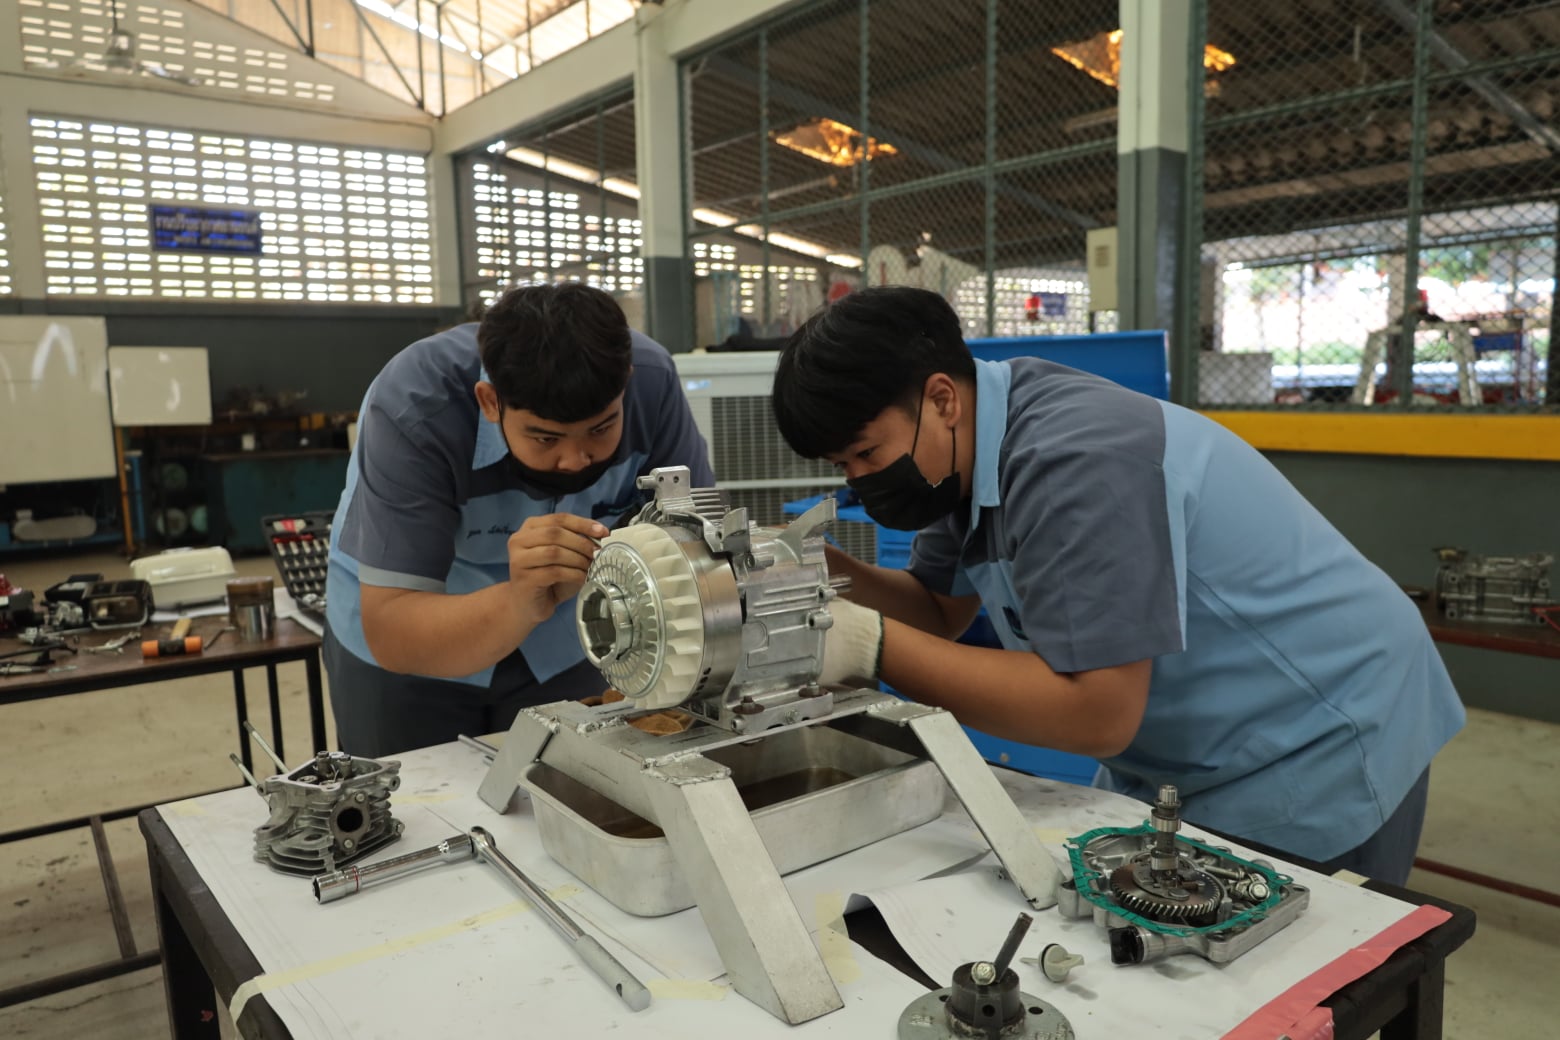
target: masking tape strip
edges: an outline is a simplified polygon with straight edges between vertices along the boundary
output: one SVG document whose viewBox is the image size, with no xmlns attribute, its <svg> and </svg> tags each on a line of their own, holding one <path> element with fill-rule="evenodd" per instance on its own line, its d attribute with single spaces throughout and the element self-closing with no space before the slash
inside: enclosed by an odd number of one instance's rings
<svg viewBox="0 0 1560 1040">
<path fill-rule="evenodd" d="M 398 794 L 394 800 L 397 805 L 415 804 L 430 805 L 452 801 L 459 797 L 463 797 L 467 792 L 450 791 L 403 794 Z"/>
<path fill-rule="evenodd" d="M 648 980 L 647 987 L 655 1000 L 691 1000 L 716 1001 L 724 999 L 731 987 L 712 981 L 662 978 Z"/>
<path fill-rule="evenodd" d="M 237 988 L 228 1007 L 235 1025 L 246 1004 L 254 996 L 350 967 L 395 955 L 411 948 L 438 941 L 463 932 L 473 930 L 532 909 L 528 902 L 516 901 L 485 912 L 333 957 L 272 973 L 261 974 L 246 981 Z"/>
<path fill-rule="evenodd" d="M 856 981 L 862 974 L 843 918 L 845 903 L 841 892 L 820 893 L 815 900 L 815 918 L 817 922 L 817 941 L 820 954 L 829 973 L 836 985 L 843 985 Z"/>
</svg>

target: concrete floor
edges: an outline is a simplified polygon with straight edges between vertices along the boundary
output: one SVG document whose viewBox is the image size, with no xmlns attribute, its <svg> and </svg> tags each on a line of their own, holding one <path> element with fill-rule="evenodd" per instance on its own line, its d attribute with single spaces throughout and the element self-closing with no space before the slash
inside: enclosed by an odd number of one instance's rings
<svg viewBox="0 0 1560 1040">
<path fill-rule="evenodd" d="M 231 688 L 225 677 L 210 677 L 0 707 L 0 830 L 11 830 L 124 805 L 175 799 L 239 780 L 226 755 L 236 747 Z M 1552 891 L 1560 886 L 1560 727 L 1476 710 L 1467 728 L 1436 761 L 1422 856 Z M 1446 1037 L 1473 1040 L 1552 1040 L 1560 1030 L 1560 909 L 1422 871 L 1415 871 L 1410 887 L 1471 907 L 1480 915 L 1476 936 L 1447 963 Z M 0 846 L 0 988 L 113 958 L 117 949 L 89 831 L 81 830 Z M 0 1037 L 138 1040 L 168 1036 L 160 969 L 153 968 L 0 1011 Z M 106 825 L 139 949 L 157 946 L 144 848 L 133 819 Z M 0 569 L 23 588 L 40 589 L 69 573 L 96 570 L 112 577 L 129 576 L 123 560 L 108 555 L 4 561 Z M 308 727 L 302 665 L 281 666 L 284 732 L 294 741 L 307 739 Z M 269 710 L 251 679 L 250 715 L 261 732 L 269 732 Z M 268 558 L 236 561 L 241 574 L 275 574 Z"/>
</svg>

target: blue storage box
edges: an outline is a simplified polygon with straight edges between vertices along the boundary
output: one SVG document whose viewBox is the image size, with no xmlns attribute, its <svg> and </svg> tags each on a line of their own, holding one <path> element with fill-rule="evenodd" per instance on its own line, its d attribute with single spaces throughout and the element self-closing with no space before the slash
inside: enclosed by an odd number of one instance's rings
<svg viewBox="0 0 1560 1040">
<path fill-rule="evenodd" d="M 1112 380 L 1128 388 L 1162 400 L 1168 400 L 1169 383 L 1167 337 L 1163 331 L 1134 331 L 1091 335 L 1043 336 L 967 340 L 971 352 L 978 360 L 1003 361 L 1021 357 L 1037 357 Z"/>
</svg>

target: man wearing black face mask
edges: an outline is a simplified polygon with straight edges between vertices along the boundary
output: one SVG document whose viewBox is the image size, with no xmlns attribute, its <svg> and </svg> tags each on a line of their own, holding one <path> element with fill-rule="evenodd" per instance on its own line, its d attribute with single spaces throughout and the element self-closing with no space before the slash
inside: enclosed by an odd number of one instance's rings
<svg viewBox="0 0 1560 1040">
<path fill-rule="evenodd" d="M 973 360 L 948 302 L 922 289 L 879 287 L 849 295 L 809 320 L 789 341 L 777 365 L 773 404 L 781 434 L 800 455 L 834 461 L 879 524 L 917 532 L 906 571 L 870 566 L 830 549 L 830 567 L 853 578 L 850 600 L 836 600 L 825 645 L 824 682 L 879 675 L 903 695 L 950 709 L 961 722 L 993 735 L 1101 759 L 1095 784 L 1151 802 L 1161 783 L 1178 786 L 1188 820 L 1338 867 L 1403 884 L 1412 863 L 1426 802 L 1429 761 L 1463 723 L 1463 710 L 1416 608 L 1386 575 L 1362 557 L 1259 453 L 1206 417 L 1036 357 L 993 363 Z M 955 644 L 984 605 L 1003 649 Z"/>
<path fill-rule="evenodd" d="M 600 694 L 605 682 L 582 655 L 571 602 L 609 525 L 644 501 L 635 478 L 658 466 L 685 465 L 703 487 L 714 482 L 706 451 L 667 351 L 629 327 L 612 297 L 578 282 L 515 288 L 490 307 L 479 324 L 464 324 L 413 344 L 391 360 L 369 388 L 359 414 L 359 434 L 335 520 L 327 579 L 327 628 L 324 651 L 339 742 L 347 752 L 375 757 L 453 739 L 460 733 L 500 732 L 524 706 Z"/>
</svg>

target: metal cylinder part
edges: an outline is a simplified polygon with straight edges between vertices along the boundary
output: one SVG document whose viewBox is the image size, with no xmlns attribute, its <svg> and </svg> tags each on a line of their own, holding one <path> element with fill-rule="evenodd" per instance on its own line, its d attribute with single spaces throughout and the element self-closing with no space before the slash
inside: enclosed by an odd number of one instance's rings
<svg viewBox="0 0 1560 1040">
<path fill-rule="evenodd" d="M 230 620 L 240 641 L 247 642 L 263 641 L 271 638 L 274 633 L 274 580 L 269 577 L 248 577 L 228 581 L 226 591 Z"/>
</svg>

